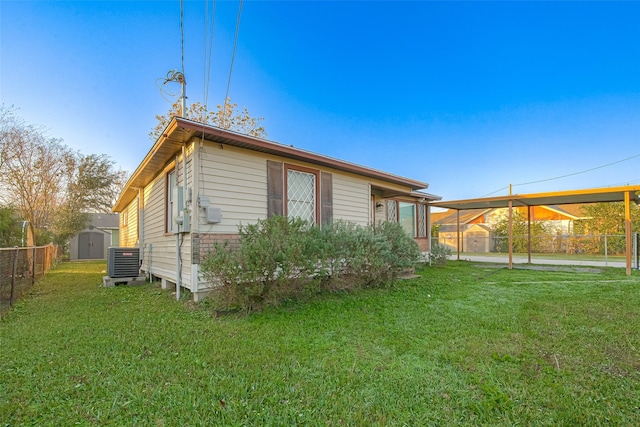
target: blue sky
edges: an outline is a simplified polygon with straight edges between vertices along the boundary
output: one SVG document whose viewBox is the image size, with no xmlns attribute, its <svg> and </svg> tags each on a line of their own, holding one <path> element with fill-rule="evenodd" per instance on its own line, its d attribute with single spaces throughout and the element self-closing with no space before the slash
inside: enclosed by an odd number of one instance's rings
<svg viewBox="0 0 640 427">
<path fill-rule="evenodd" d="M 507 185 L 544 181 L 512 188 L 517 193 L 640 184 L 640 2 L 432 2 L 244 1 L 229 94 L 234 102 L 263 118 L 268 139 L 430 183 L 428 191 L 447 200 L 507 194 Z M 4 1 L 0 2 L 0 101 L 18 108 L 17 114 L 29 123 L 44 126 L 49 136 L 62 138 L 65 144 L 86 154 L 107 154 L 122 168 L 132 172 L 153 145 L 147 135 L 156 122 L 155 115 L 165 113 L 170 105 L 157 88 L 157 81 L 181 66 L 180 1 Z M 239 1 L 217 1 L 210 72 L 206 73 L 206 10 L 212 11 L 213 2 L 184 1 L 185 62 L 188 102 L 207 102 L 213 106 L 223 101 L 227 85 Z M 556 180 L 544 180 L 591 169 L 595 170 Z"/>
</svg>

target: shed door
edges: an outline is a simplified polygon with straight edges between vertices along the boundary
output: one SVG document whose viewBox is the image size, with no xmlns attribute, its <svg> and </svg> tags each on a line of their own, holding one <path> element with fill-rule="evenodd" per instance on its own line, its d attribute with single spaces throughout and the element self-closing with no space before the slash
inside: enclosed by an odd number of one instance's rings
<svg viewBox="0 0 640 427">
<path fill-rule="evenodd" d="M 99 232 L 84 232 L 79 234 L 78 239 L 78 259 L 104 259 L 104 234 Z"/>
</svg>

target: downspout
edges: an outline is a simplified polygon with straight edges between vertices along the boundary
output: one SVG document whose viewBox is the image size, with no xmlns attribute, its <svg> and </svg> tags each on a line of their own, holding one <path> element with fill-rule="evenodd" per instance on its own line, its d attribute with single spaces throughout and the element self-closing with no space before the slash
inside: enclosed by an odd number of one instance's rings
<svg viewBox="0 0 640 427">
<path fill-rule="evenodd" d="M 145 257 L 144 248 L 145 248 L 144 241 L 144 233 L 145 229 L 144 218 L 144 188 L 138 188 L 138 247 L 142 255 L 140 262 L 139 269 L 144 262 Z"/>
<path fill-rule="evenodd" d="M 181 265 L 180 242 L 180 227 L 178 223 L 174 225 L 177 229 L 175 234 L 176 240 L 176 300 L 178 301 L 180 300 L 181 282 Z M 176 166 L 180 165 L 179 164 L 179 159 L 176 155 Z M 176 188 L 177 186 L 177 179 L 178 177 L 176 172 Z M 174 200 L 174 204 L 178 202 L 178 200 Z M 176 210 L 178 214 L 180 213 Z M 174 217 L 174 222 L 176 219 Z"/>
<path fill-rule="evenodd" d="M 176 265 L 177 263 L 176 272 L 176 300 L 180 301 L 180 293 L 182 269 L 181 260 L 180 235 L 182 231 L 181 229 L 184 225 L 184 217 L 183 219 L 183 223 L 178 225 L 178 233 L 176 233 Z M 184 60 L 182 70 L 180 74 L 180 81 L 182 89 L 181 110 L 181 116 L 186 119 L 186 80 L 184 77 Z M 184 190 L 186 190 L 185 144 L 182 145 L 183 166 L 183 204 L 182 208 L 186 211 L 185 207 L 186 203 Z M 176 167 L 178 164 L 178 158 L 176 158 Z M 176 183 L 178 178 L 176 174 Z"/>
<path fill-rule="evenodd" d="M 182 263 L 180 239 L 182 233 L 185 233 L 184 228 L 187 221 L 186 217 L 187 213 L 187 198 L 188 193 L 187 184 L 186 157 L 186 141 L 182 146 L 181 152 L 182 154 L 182 173 L 183 201 L 183 205 L 177 208 L 182 209 L 182 214 L 183 218 L 182 223 L 178 225 L 178 232 L 176 235 L 176 250 L 177 268 L 176 272 L 177 276 L 176 285 L 176 300 L 180 301 L 182 281 Z"/>
<path fill-rule="evenodd" d="M 191 205 L 191 210 L 195 212 L 192 217 L 190 223 L 191 237 L 191 250 L 192 254 L 191 269 L 191 285 L 192 291 L 197 297 L 199 290 L 199 278 L 200 254 L 198 253 L 198 264 L 193 264 L 193 243 L 194 235 L 199 233 L 199 212 L 196 206 L 195 210 L 193 200 L 198 200 L 199 192 L 199 177 L 197 172 L 200 167 L 200 145 L 195 138 L 192 142 L 193 146 L 192 157 L 192 187 L 193 191 Z"/>
<path fill-rule="evenodd" d="M 181 275 L 181 265 L 180 258 L 181 260 L 180 251 L 180 233 L 175 233 L 176 239 L 176 300 L 179 301 L 180 299 Z"/>
</svg>

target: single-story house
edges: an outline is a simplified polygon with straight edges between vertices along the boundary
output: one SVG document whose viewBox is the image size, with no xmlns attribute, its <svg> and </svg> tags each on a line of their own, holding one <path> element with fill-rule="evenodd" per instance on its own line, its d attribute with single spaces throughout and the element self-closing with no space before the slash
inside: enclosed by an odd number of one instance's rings
<svg viewBox="0 0 640 427">
<path fill-rule="evenodd" d="M 120 214 L 120 247 L 140 247 L 142 272 L 151 278 L 160 279 L 164 288 L 187 288 L 198 301 L 211 287 L 201 277 L 199 266 L 215 242 L 229 241 L 233 244 L 239 241 L 238 227 L 275 215 L 295 216 L 320 225 L 339 219 L 365 225 L 383 221 L 398 221 L 426 253 L 430 247 L 429 235 L 430 223 L 429 203 L 441 198 L 422 191 L 428 187 L 427 183 L 403 177 L 274 142 L 237 133 L 175 116 L 128 181 L 113 209 Z"/>
<path fill-rule="evenodd" d="M 119 245 L 119 215 L 116 213 L 89 213 L 90 221 L 87 227 L 71 238 L 69 248 L 69 258 L 71 261 L 80 260 L 88 260 L 107 259 L 108 247 Z"/>
</svg>

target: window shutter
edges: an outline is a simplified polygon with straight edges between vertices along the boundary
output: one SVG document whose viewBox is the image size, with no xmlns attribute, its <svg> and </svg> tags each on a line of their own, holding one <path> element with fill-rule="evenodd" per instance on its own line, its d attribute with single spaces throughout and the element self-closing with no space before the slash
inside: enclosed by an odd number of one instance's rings
<svg viewBox="0 0 640 427">
<path fill-rule="evenodd" d="M 333 216 L 333 199 L 332 195 L 333 191 L 332 184 L 332 173 L 321 172 L 321 176 L 320 178 L 321 182 L 320 189 L 320 219 L 321 224 L 328 224 L 332 222 Z"/>
<path fill-rule="evenodd" d="M 268 217 L 284 215 L 284 190 L 283 163 L 267 160 L 267 201 Z"/>
</svg>

